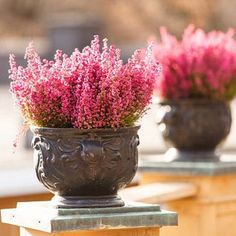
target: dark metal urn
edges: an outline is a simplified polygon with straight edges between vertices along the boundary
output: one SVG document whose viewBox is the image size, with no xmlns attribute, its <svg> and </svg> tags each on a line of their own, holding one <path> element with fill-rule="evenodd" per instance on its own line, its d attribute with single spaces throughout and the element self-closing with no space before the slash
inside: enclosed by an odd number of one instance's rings
<svg viewBox="0 0 236 236">
<path fill-rule="evenodd" d="M 45 187 L 55 194 L 51 201 L 52 205 L 57 208 L 74 208 L 97 207 L 117 207 L 125 205 L 122 199 L 117 195 L 117 191 L 131 182 L 137 170 L 138 158 L 137 148 L 139 141 L 137 134 L 139 127 L 120 128 L 115 130 L 106 128 L 102 129 L 96 129 L 84 130 L 73 128 L 50 128 L 30 127 L 34 134 L 33 142 L 36 174 L 39 180 Z"/>
<path fill-rule="evenodd" d="M 205 100 L 197 99 L 199 100 L 184 99 L 186 100 L 170 101 L 164 101 L 159 103 L 161 107 L 157 121 L 163 137 L 166 142 L 171 147 L 166 153 L 166 158 L 172 161 L 187 161 L 191 162 L 198 161 L 219 161 L 220 154 L 215 150 L 219 144 L 226 138 L 230 131 L 231 125 L 231 111 L 229 103 L 223 101 Z"/>
</svg>

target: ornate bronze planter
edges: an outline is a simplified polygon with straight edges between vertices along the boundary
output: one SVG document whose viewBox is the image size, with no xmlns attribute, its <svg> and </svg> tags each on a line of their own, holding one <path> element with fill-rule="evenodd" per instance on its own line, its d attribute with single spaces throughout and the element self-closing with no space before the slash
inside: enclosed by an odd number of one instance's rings
<svg viewBox="0 0 236 236">
<path fill-rule="evenodd" d="M 49 128 L 31 127 L 34 134 L 33 142 L 36 174 L 40 182 L 49 190 L 55 194 L 51 202 L 54 207 L 61 208 L 102 207 L 123 206 L 124 202 L 118 197 L 117 192 L 120 188 L 124 187 L 131 181 L 135 174 L 137 169 L 138 155 L 137 148 L 139 141 L 137 134 L 139 127 L 135 127 L 115 129 L 100 129 L 82 130 L 74 128 Z"/>
<path fill-rule="evenodd" d="M 216 147 L 226 138 L 230 131 L 231 125 L 231 112 L 229 103 L 221 101 L 203 100 L 197 100 L 185 99 L 187 100 L 171 101 L 165 101 L 160 103 L 161 107 L 160 111 L 160 115 L 157 121 L 163 137 L 169 146 L 174 147 L 167 151 L 166 156 L 169 160 L 182 161 L 219 161 L 219 155 L 216 151 Z"/>
</svg>

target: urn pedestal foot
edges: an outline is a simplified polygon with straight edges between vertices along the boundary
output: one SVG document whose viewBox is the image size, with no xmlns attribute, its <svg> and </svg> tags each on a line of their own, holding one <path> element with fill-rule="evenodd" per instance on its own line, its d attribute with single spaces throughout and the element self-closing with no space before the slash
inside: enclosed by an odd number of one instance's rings
<svg viewBox="0 0 236 236">
<path fill-rule="evenodd" d="M 180 150 L 175 148 L 169 148 L 165 154 L 165 157 L 166 161 L 186 162 L 219 162 L 220 160 L 220 153 L 214 150 L 200 151 L 193 151 L 187 150 L 189 151 L 184 150 Z"/>
<path fill-rule="evenodd" d="M 61 196 L 55 195 L 52 199 L 50 203 L 51 206 L 55 208 L 92 208 L 111 207 L 120 207 L 124 206 L 124 201 L 117 195 L 97 196 Z"/>
</svg>

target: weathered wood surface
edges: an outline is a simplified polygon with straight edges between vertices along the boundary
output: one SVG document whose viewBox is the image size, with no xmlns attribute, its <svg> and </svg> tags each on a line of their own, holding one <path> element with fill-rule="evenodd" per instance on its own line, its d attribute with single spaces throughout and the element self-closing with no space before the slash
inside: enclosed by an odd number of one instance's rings
<svg viewBox="0 0 236 236">
<path fill-rule="evenodd" d="M 170 182 L 168 183 L 154 183 L 142 185 L 137 186 L 124 189 L 119 192 L 119 195 L 125 200 L 141 202 L 150 203 L 165 203 L 171 201 L 180 199 L 193 196 L 196 195 L 198 190 L 196 185 L 190 183 L 178 182 Z"/>
<path fill-rule="evenodd" d="M 48 200 L 53 196 L 49 193 L 45 194 L 39 194 L 23 196 L 9 197 L 4 198 L 0 198 L 0 209 L 11 208 L 12 208 L 16 207 L 17 203 L 17 202 L 28 201 L 47 200 Z M 13 225 L 4 224 L 0 222 L 0 236 L 19 236 L 19 228 Z"/>
<path fill-rule="evenodd" d="M 198 190 L 196 195 L 192 197 L 166 202 L 165 206 L 169 210 L 178 212 L 179 218 L 178 227 L 166 227 L 161 230 L 161 236 L 181 236 L 185 235 L 198 236 L 220 236 L 224 235 L 231 236 L 235 236 L 236 234 L 236 174 L 232 173 L 232 174 L 227 173 L 223 175 L 209 176 L 183 175 L 178 174 L 176 175 L 168 173 L 147 172 L 141 174 L 141 184 L 147 184 L 159 182 L 166 184 L 173 181 L 186 182 L 194 185 L 198 187 Z"/>
<path fill-rule="evenodd" d="M 74 231 L 68 232 L 52 233 L 48 233 L 34 230 L 23 228 L 21 228 L 21 232 L 20 236 L 159 236 L 159 228 L 147 228 L 127 229 L 110 230 L 90 231 L 83 231 L 77 232 L 79 231 L 72 232 Z"/>
</svg>

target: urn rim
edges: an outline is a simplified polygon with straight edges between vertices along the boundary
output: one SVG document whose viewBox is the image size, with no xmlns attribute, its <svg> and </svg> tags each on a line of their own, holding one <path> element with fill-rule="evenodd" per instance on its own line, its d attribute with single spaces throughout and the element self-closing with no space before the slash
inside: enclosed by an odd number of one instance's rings
<svg viewBox="0 0 236 236">
<path fill-rule="evenodd" d="M 141 125 L 136 125 L 127 127 L 113 128 L 95 128 L 89 129 L 71 128 L 60 128 L 42 127 L 38 126 L 30 125 L 30 130 L 35 134 L 41 134 L 45 133 L 56 134 L 64 134 L 62 135 L 71 134 L 84 134 L 89 133 L 104 134 L 119 134 L 133 132 L 131 131 L 136 132 L 140 129 Z"/>
<path fill-rule="evenodd" d="M 157 101 L 156 100 L 156 104 L 164 105 L 168 105 L 183 104 L 183 105 L 186 104 L 193 105 L 191 104 L 204 105 L 221 104 L 225 104 L 229 105 L 230 103 L 230 101 L 224 100 L 215 99 L 199 98 L 200 99 L 194 98 L 187 98 L 185 99 L 161 99 Z"/>
</svg>

